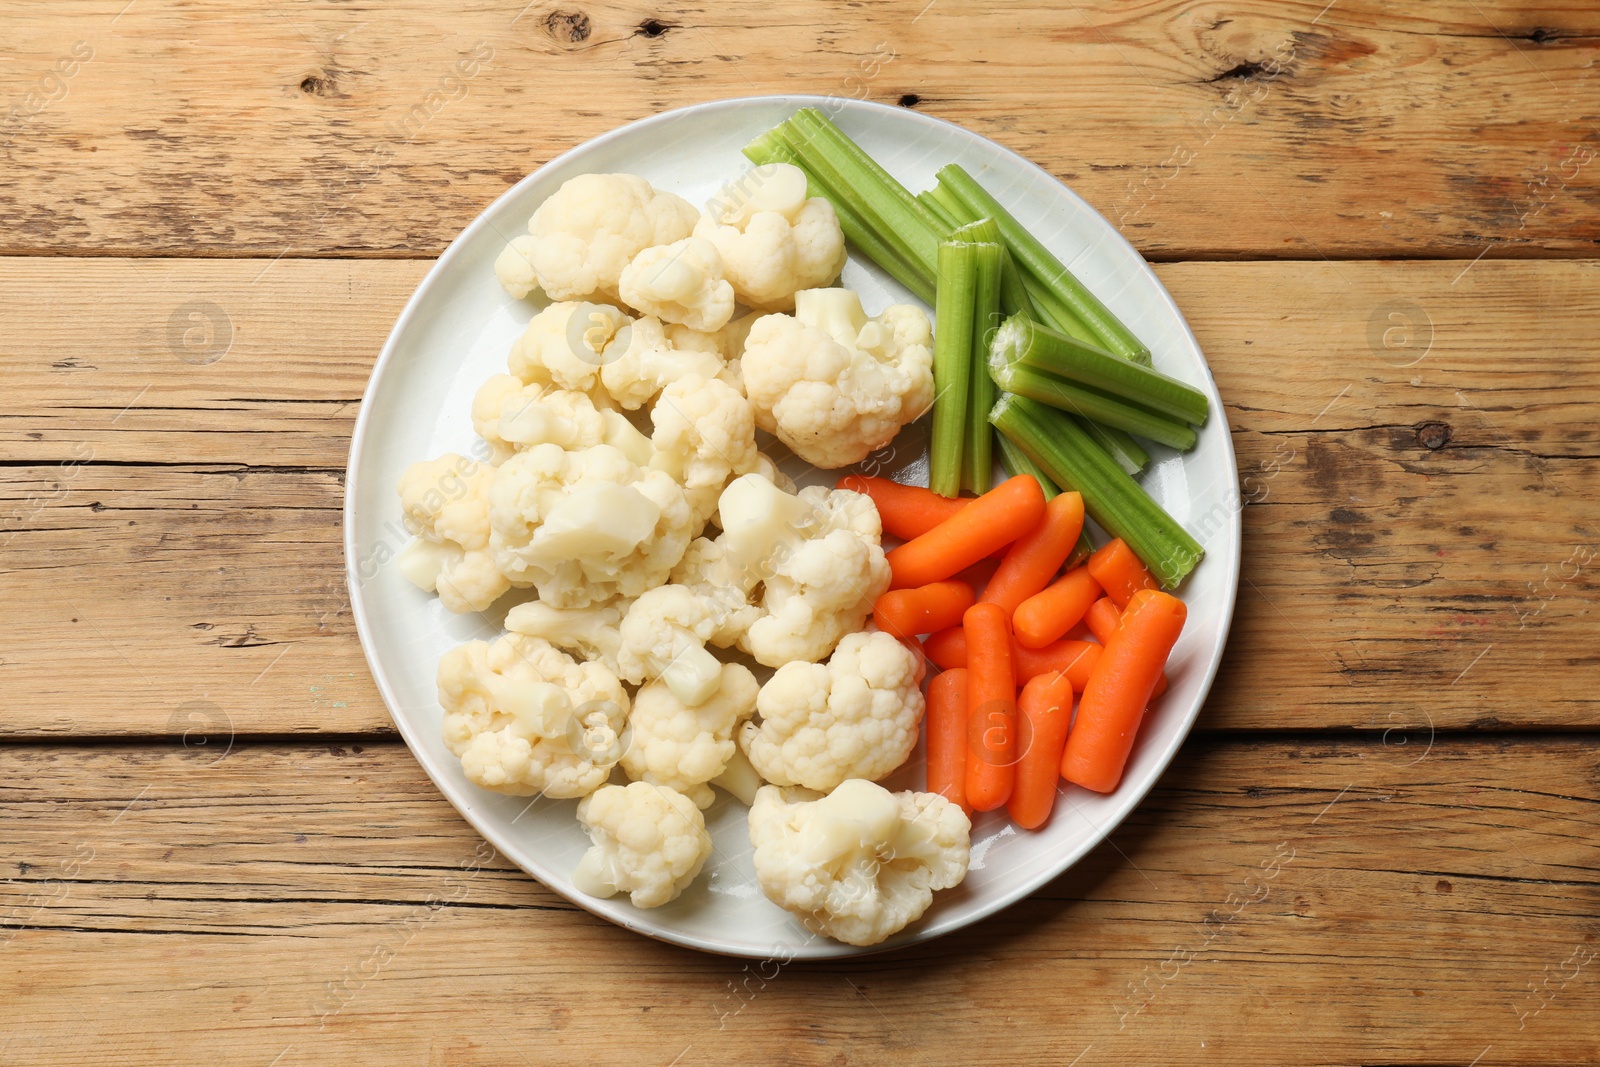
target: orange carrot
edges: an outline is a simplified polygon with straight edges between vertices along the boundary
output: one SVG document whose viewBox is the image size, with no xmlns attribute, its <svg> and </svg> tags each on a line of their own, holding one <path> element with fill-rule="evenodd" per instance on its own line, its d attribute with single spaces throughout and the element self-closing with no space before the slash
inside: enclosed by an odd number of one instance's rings
<svg viewBox="0 0 1600 1067">
<path fill-rule="evenodd" d="M 1119 608 L 1125 607 L 1135 593 L 1142 589 L 1156 589 L 1160 586 L 1130 547 L 1118 537 L 1097 550 L 1089 557 L 1086 565 L 1090 573 Z"/>
<path fill-rule="evenodd" d="M 900 638 L 913 638 L 919 634 L 937 632 L 960 624 L 964 613 L 975 601 L 974 589 L 963 582 L 951 580 L 931 584 L 913 589 L 892 590 L 880 596 L 874 605 L 873 617 L 878 629 Z"/>
<path fill-rule="evenodd" d="M 887 554 L 892 573 L 891 588 L 917 587 L 948 578 L 1023 536 L 1037 524 L 1045 510 L 1045 498 L 1037 480 L 1030 475 L 1017 475 L 979 497 L 953 516 Z"/>
<path fill-rule="evenodd" d="M 1121 612 L 1115 602 L 1108 596 L 1096 600 L 1086 612 L 1084 620 L 1096 640 L 1103 645 L 1107 644 L 1119 624 Z"/>
<path fill-rule="evenodd" d="M 1101 647 L 1086 641 L 1063 639 L 1037 649 L 1029 649 L 1016 644 L 1014 651 L 1014 667 L 1019 681 L 1027 681 L 1044 674 L 1059 672 L 1064 673 L 1076 693 L 1085 686 L 1103 651 Z"/>
<path fill-rule="evenodd" d="M 1062 639 L 1038 649 L 1025 648 L 1013 640 L 1013 668 L 1018 682 L 1024 682 L 1041 674 L 1064 671 L 1076 691 L 1081 691 L 1102 653 L 1102 647 L 1084 640 Z M 943 670 L 968 667 L 965 630 L 961 627 L 953 627 L 927 636 L 922 643 L 922 651 L 927 658 Z"/>
<path fill-rule="evenodd" d="M 967 667 L 967 651 L 964 627 L 957 626 L 931 634 L 922 640 L 923 654 L 937 666 L 944 670 Z"/>
<path fill-rule="evenodd" d="M 926 766 L 927 790 L 941 795 L 960 806 L 970 815 L 971 808 L 966 799 L 966 782 L 968 753 L 967 688 L 968 684 L 967 671 L 960 668 L 946 671 L 933 678 L 929 685 L 927 705 L 927 743 Z"/>
<path fill-rule="evenodd" d="M 1108 596 L 1095 602 L 1086 615 L 1086 620 L 1095 638 L 1103 645 L 1107 644 L 1120 623 L 1121 613 L 1117 606 Z M 1164 671 L 1158 680 L 1152 696 L 1157 698 L 1164 693 L 1169 685 Z M 1074 685 L 1082 692 L 1082 684 L 1074 679 Z"/>
<path fill-rule="evenodd" d="M 1144 590 L 1135 594 L 1088 682 L 1059 766 L 1066 780 L 1100 793 L 1111 793 L 1120 781 L 1145 708 L 1186 619 L 1186 608 L 1182 601 L 1162 591 Z"/>
<path fill-rule="evenodd" d="M 992 578 L 1001 562 L 1001 556 L 997 554 L 985 558 L 957 573 L 953 578 L 965 582 L 976 590 L 984 588 Z"/>
<path fill-rule="evenodd" d="M 1085 567 L 1078 567 L 1040 592 L 1023 601 L 1015 610 L 1013 621 L 1018 642 L 1026 647 L 1040 648 L 1060 638 L 1082 619 L 1093 602 L 1101 596 L 1101 588 Z"/>
<path fill-rule="evenodd" d="M 1012 545 L 982 595 L 982 601 L 1000 604 L 1009 612 L 1014 612 L 1023 601 L 1044 589 L 1053 580 L 1076 545 L 1083 525 L 1084 509 L 1083 499 L 1078 492 L 1062 492 L 1047 503 L 1044 516 L 1035 528 Z"/>
<path fill-rule="evenodd" d="M 1011 792 L 1015 773 L 1017 707 L 1009 628 L 1007 613 L 997 605 L 979 603 L 968 609 L 963 620 L 969 653 L 967 709 L 969 726 L 966 787 L 967 802 L 977 811 L 989 811 L 1004 805 Z"/>
<path fill-rule="evenodd" d="M 1007 805 L 1011 819 L 1024 829 L 1034 830 L 1048 821 L 1058 789 L 1061 758 L 1067 739 L 1072 710 L 1073 687 L 1064 673 L 1047 673 L 1035 676 L 1024 686 L 1018 701 L 1023 739 L 1023 752 L 1016 766 L 1015 783 Z"/>
<path fill-rule="evenodd" d="M 838 479 L 837 488 L 851 490 L 871 496 L 878 509 L 884 532 L 903 540 L 910 540 L 925 533 L 965 508 L 974 498 L 948 499 L 921 487 L 904 485 L 885 478 L 860 475 L 849 475 Z"/>
</svg>

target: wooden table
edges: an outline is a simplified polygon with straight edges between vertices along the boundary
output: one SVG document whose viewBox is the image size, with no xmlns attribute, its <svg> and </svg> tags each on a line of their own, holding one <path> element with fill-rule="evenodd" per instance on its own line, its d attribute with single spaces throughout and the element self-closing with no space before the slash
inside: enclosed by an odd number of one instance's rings
<svg viewBox="0 0 1600 1067">
<path fill-rule="evenodd" d="M 1 589 L 0 1062 L 14 1064 L 982 1063 L 1553 1064 L 1600 1060 L 1600 716 L 1595 589 L 1600 381 L 1600 17 L 1592 3 L 1490 0 L 1179 3 L 746 2 L 668 7 L 512 0 L 383 3 L 59 0 L 2 5 L 0 80 Z M 1038 161 L 1094 203 L 1148 255 L 1192 322 L 1221 386 L 1245 484 L 1245 575 L 1226 662 L 1196 732 L 1156 791 L 1106 845 L 1040 893 L 988 922 L 924 947 L 854 962 L 762 968 L 658 945 L 591 918 L 484 851 L 400 743 L 369 677 L 348 614 L 339 542 L 348 437 L 373 357 L 431 258 L 496 194 L 554 154 L 632 119 L 705 98 L 787 91 L 867 97 L 960 122 Z"/>
</svg>

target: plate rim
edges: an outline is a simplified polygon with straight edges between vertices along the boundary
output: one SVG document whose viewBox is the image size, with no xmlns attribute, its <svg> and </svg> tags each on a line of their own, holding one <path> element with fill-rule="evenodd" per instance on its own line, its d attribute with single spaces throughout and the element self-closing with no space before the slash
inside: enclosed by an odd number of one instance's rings
<svg viewBox="0 0 1600 1067">
<path fill-rule="evenodd" d="M 454 809 L 498 853 L 549 890 L 592 915 L 659 942 L 730 958 L 765 958 L 759 953 L 728 948 L 692 934 L 642 927 L 623 913 L 613 913 L 578 892 L 570 893 L 516 859 L 499 834 L 454 785 L 438 776 L 413 735 L 416 728 L 396 708 L 401 704 L 378 660 L 368 622 L 356 540 L 357 460 L 363 448 L 373 410 L 371 399 L 428 290 L 453 264 L 469 238 L 486 228 L 495 229 L 489 218 L 502 202 L 515 198 L 544 171 L 572 157 L 655 125 L 670 123 L 691 113 L 786 101 L 794 107 L 827 107 L 834 115 L 849 111 L 877 112 L 900 121 L 948 130 L 1021 163 L 1103 223 L 1117 245 L 1140 261 L 1161 302 L 1175 317 L 1206 371 L 1202 387 L 1214 406 L 1210 418 L 1226 419 L 1226 410 L 1209 363 L 1188 321 L 1155 270 L 1115 225 L 1067 184 L 1024 155 L 956 122 L 880 102 L 831 95 L 776 93 L 705 100 L 636 119 L 577 144 L 548 159 L 485 205 L 445 248 L 418 283 L 394 323 L 372 367 L 352 432 L 347 458 L 342 518 L 346 584 L 351 612 L 368 669 L 391 718 L 415 761 Z M 920 945 L 992 918 L 1063 874 L 1110 837 L 1167 773 L 1208 700 L 1225 652 L 1237 604 L 1242 552 L 1242 503 L 1239 499 L 1239 473 L 1231 433 L 1225 428 L 1220 438 L 1238 504 L 1230 508 L 1227 523 L 1232 529 L 1232 554 L 1219 561 L 1229 566 L 1220 625 L 1196 699 L 1167 748 L 1157 756 L 1158 771 L 1142 789 L 1128 790 L 1118 807 L 1090 837 L 1035 875 L 983 904 L 976 913 L 945 929 L 914 928 L 875 946 L 854 946 L 815 938 L 786 951 L 789 959 L 833 959 L 858 958 Z"/>
</svg>

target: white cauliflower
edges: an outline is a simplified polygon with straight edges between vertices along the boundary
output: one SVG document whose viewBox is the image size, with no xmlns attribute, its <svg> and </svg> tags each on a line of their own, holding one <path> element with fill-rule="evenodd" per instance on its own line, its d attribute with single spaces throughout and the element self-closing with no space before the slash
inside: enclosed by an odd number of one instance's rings
<svg viewBox="0 0 1600 1067">
<path fill-rule="evenodd" d="M 514 584 L 535 586 L 541 599 L 558 608 L 581 608 L 619 596 L 634 597 L 664 582 L 694 535 L 693 514 L 682 487 L 665 472 L 640 468 L 617 448 L 603 444 L 572 453 L 547 442 L 515 455 L 497 469 L 489 494 L 490 544 L 498 568 Z"/>
<path fill-rule="evenodd" d="M 506 613 L 505 626 L 508 631 L 542 639 L 559 648 L 578 652 L 587 661 L 597 661 L 615 673 L 618 669 L 618 656 L 622 642 L 620 624 L 629 602 L 619 600 L 586 608 L 560 609 L 542 601 L 533 601 L 515 605 Z"/>
<path fill-rule="evenodd" d="M 525 384 L 551 386 L 588 393 L 603 404 L 606 398 L 599 390 L 603 364 L 624 350 L 632 330 L 631 319 L 617 308 L 603 304 L 567 301 L 551 304 L 532 318 L 522 334 L 513 344 L 508 357 L 508 369 Z"/>
<path fill-rule="evenodd" d="M 577 816 L 593 842 L 573 872 L 573 883 L 582 893 L 605 898 L 621 892 L 628 893 L 634 907 L 655 908 L 675 899 L 696 879 L 713 846 L 700 811 L 690 799 L 674 790 L 644 782 L 633 782 L 626 786 L 606 786 L 581 800 Z"/>
<path fill-rule="evenodd" d="M 714 795 L 708 784 L 725 773 L 738 750 L 732 734 L 754 711 L 759 687 L 752 672 L 740 664 L 722 664 L 720 683 L 713 697 L 696 706 L 689 706 L 660 681 L 645 686 L 636 694 L 630 715 L 631 743 L 621 762 L 630 779 L 668 787 L 686 794 L 703 810 L 711 804 Z"/>
<path fill-rule="evenodd" d="M 444 710 L 443 739 L 450 751 L 460 757 L 466 778 L 483 788 L 520 797 L 542 793 L 555 798 L 583 796 L 602 786 L 625 746 L 622 735 L 630 701 L 615 674 L 600 663 L 579 663 L 541 639 L 507 633 L 492 642 L 474 641 L 454 648 L 441 659 L 437 675 L 439 701 Z"/>
<path fill-rule="evenodd" d="M 402 574 L 421 589 L 437 593 L 446 609 L 456 613 L 484 610 L 512 585 L 498 569 L 490 548 L 489 495 L 496 468 L 453 453 L 409 466 L 397 484 L 407 527 L 417 537 L 400 553 L 397 563 Z"/>
<path fill-rule="evenodd" d="M 970 821 L 960 808 L 936 793 L 890 792 L 865 780 L 844 781 L 827 797 L 769 786 L 760 788 L 748 816 L 756 875 L 766 897 L 798 916 L 809 929 L 855 946 L 876 945 L 924 915 L 934 891 L 956 887 L 966 876 L 970 854 Z"/>
<path fill-rule="evenodd" d="M 714 778 L 710 784 L 725 790 L 747 807 L 751 806 L 759 789 L 766 784 L 755 770 L 742 750 L 735 748 L 723 772 Z"/>
<path fill-rule="evenodd" d="M 899 429 L 929 409 L 934 396 L 930 324 L 925 313 L 911 305 L 892 305 L 874 319 L 866 317 L 857 294 L 845 289 L 812 289 L 797 293 L 795 315 L 765 315 L 752 324 L 741 360 L 741 374 L 759 426 L 774 434 L 803 459 L 822 468 L 836 468 L 855 463 L 892 441 Z"/>
<path fill-rule="evenodd" d="M 822 197 L 808 198 L 805 173 L 786 163 L 758 166 L 726 185 L 708 205 L 695 228 L 693 235 L 710 241 L 720 254 L 727 278 L 741 303 L 763 312 L 792 310 L 796 291 L 827 286 L 838 278 L 846 260 L 844 237 L 832 204 Z"/>
<path fill-rule="evenodd" d="M 622 271 L 641 250 L 688 238 L 699 216 L 692 205 L 678 196 L 655 189 L 643 177 L 627 174 L 588 174 L 570 179 L 539 206 L 528 222 L 528 235 L 514 239 L 496 260 L 495 271 L 503 287 L 514 297 L 523 298 L 537 286 L 553 300 L 568 300 L 598 294 L 615 300 Z"/>
<path fill-rule="evenodd" d="M 499 464 L 516 452 L 543 443 L 551 443 L 571 452 L 604 443 L 617 447 L 635 463 L 642 466 L 650 463 L 655 451 L 650 442 L 621 412 L 598 406 L 588 393 L 524 383 L 514 375 L 504 374 L 489 378 L 475 396 L 471 411 L 474 428 L 491 447 L 493 460 Z"/>
<path fill-rule="evenodd" d="M 731 482 L 718 503 L 723 543 L 748 592 L 760 583 L 760 615 L 749 624 L 739 645 L 764 665 L 776 667 L 795 660 L 813 662 L 824 659 L 843 635 L 861 629 L 876 599 L 887 589 L 892 575 L 881 546 L 881 521 L 870 498 L 848 490 L 830 490 L 820 486 L 806 487 L 795 497 L 758 475 L 746 475 Z"/>
<path fill-rule="evenodd" d="M 730 557 L 723 541 L 699 537 L 690 543 L 678 565 L 673 569 L 670 580 L 673 584 L 688 588 L 706 605 L 712 618 L 713 628 L 707 640 L 716 647 L 729 648 L 739 643 L 762 612 L 760 606 L 750 602 L 750 593 L 759 580 L 750 576 L 754 573 Z"/>
<path fill-rule="evenodd" d="M 827 664 L 787 663 L 763 686 L 757 699 L 758 722 L 748 722 L 740 729 L 740 745 L 762 777 L 773 784 L 829 791 L 850 777 L 878 780 L 902 765 L 914 748 L 924 710 L 921 658 L 887 633 L 873 631 L 845 635 Z"/>
<path fill-rule="evenodd" d="M 749 472 L 758 465 L 754 417 L 749 402 L 725 381 L 691 374 L 666 386 L 650 413 L 654 431 L 651 440 L 655 453 L 651 466 L 670 473 L 688 489 L 715 486 L 720 491 L 731 475 Z"/>
<path fill-rule="evenodd" d="M 702 238 L 690 237 L 683 240 L 644 249 L 637 254 L 621 274 L 619 289 L 622 301 L 639 312 L 704 332 L 719 331 L 728 324 L 736 307 L 733 286 L 725 279 L 722 261 L 715 245 Z"/>
<path fill-rule="evenodd" d="M 688 588 L 668 584 L 646 591 L 630 606 L 620 625 L 619 671 L 622 677 L 634 685 L 660 677 L 675 697 L 691 707 L 703 703 L 715 693 L 722 677 L 721 664 L 703 647 L 716 628 L 710 607 Z"/>
<path fill-rule="evenodd" d="M 604 351 L 600 379 L 610 397 L 625 409 L 634 410 L 646 405 L 668 384 L 694 374 L 707 379 L 718 377 L 726 369 L 718 340 L 686 329 L 671 331 L 656 317 L 647 316 L 637 320 L 614 338 Z"/>
</svg>

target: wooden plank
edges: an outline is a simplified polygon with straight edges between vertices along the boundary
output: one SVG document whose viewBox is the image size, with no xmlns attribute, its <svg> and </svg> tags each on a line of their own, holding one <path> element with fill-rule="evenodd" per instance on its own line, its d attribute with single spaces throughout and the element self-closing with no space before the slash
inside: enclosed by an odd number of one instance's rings
<svg viewBox="0 0 1600 1067">
<path fill-rule="evenodd" d="M 553 155 L 622 124 L 681 104 L 739 95 L 805 91 L 903 104 L 968 126 L 1034 159 L 1084 194 L 1150 254 L 1164 257 L 1475 256 L 1492 242 L 1495 255 L 1592 254 L 1600 229 L 1593 162 L 1600 148 L 1593 76 L 1599 25 L 1589 3 L 1455 0 L 1401 12 L 1376 0 L 1258 0 L 1213 11 L 1172 0 L 1139 4 L 1014 2 L 983 7 L 926 1 L 687 4 L 666 10 L 634 0 L 608 6 L 463 2 L 443 8 L 416 0 L 384 5 L 382 17 L 350 5 L 201 2 L 174 6 L 73 0 L 44 9 L 9 4 L 6 63 L 0 66 L 0 144 L 8 167 L 0 191 L 5 253 L 434 255 L 501 190 Z"/>
<path fill-rule="evenodd" d="M 1191 743 L 1162 784 L 1101 849 L 1044 890 L 987 922 L 923 947 L 853 962 L 762 967 L 659 945 L 587 916 L 487 853 L 397 743 L 330 747 L 244 744 L 222 758 L 158 747 L 11 747 L 0 750 L 7 880 L 0 882 L 6 1012 L 0 1033 L 7 1064 L 191 1063 L 201 1033 L 209 1063 L 620 1063 L 1048 1063 L 1263 1062 L 1278 1064 L 1515 1064 L 1591 1062 L 1600 1051 L 1591 1022 L 1600 1004 L 1594 919 L 1600 766 L 1592 738 L 1441 739 L 1419 758 L 1370 739 Z"/>
<path fill-rule="evenodd" d="M 1600 318 L 1595 262 L 1483 263 L 1467 268 L 1450 263 L 1172 264 L 1158 270 L 1193 324 L 1222 388 L 1243 474 L 1246 567 L 1232 643 L 1202 726 L 1400 729 L 1595 725 L 1600 715 L 1591 685 L 1598 621 L 1588 609 L 1600 539 L 1587 498 L 1595 483 L 1600 368 L 1584 358 Z M 421 265 L 284 260 L 252 288 L 257 263 L 163 262 L 160 287 L 124 261 L 0 261 L 0 292 L 20 294 L 7 322 L 0 456 L 14 464 L 0 477 L 7 613 L 0 625 L 0 678 L 14 698 L 3 729 L 13 734 L 184 732 L 189 700 L 210 700 L 237 731 L 390 730 L 344 609 L 338 509 L 348 430 L 370 361 Z M 199 367 L 137 344 L 170 314 L 167 298 L 213 300 L 237 326 L 237 344 L 215 363 Z M 62 671 L 63 648 L 94 670 Z M 123 316 L 96 315 L 104 300 L 130 310 Z"/>
</svg>

